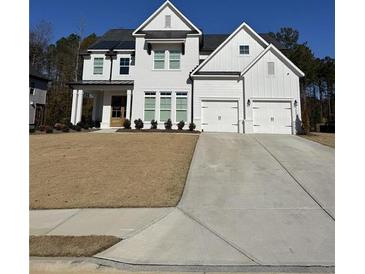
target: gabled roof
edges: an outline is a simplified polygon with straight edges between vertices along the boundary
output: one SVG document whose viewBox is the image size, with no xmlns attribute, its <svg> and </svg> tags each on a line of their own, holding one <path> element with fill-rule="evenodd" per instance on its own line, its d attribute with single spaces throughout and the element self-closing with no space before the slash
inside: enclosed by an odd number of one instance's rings
<svg viewBox="0 0 365 274">
<path fill-rule="evenodd" d="M 191 75 L 193 75 L 198 71 L 206 64 L 223 48 L 240 30 L 244 28 L 254 37 L 261 43 L 265 46 L 267 46 L 270 44 L 264 39 L 249 26 L 244 21 L 238 28 L 221 43 L 203 62 L 192 71 Z"/>
<path fill-rule="evenodd" d="M 269 45 L 269 46 L 254 59 L 241 73 L 241 76 L 244 76 L 258 61 L 270 51 L 274 54 L 292 70 L 296 75 L 300 77 L 304 77 L 305 76 L 304 72 L 303 72 L 293 63 L 279 50 L 272 44 Z"/>
<path fill-rule="evenodd" d="M 195 33 L 201 35 L 202 33 L 195 25 L 178 10 L 169 0 L 168 0 L 162 4 L 157 10 L 140 25 L 133 33 L 133 35 L 139 34 L 142 29 L 150 22 L 167 6 L 171 8 L 181 19 L 195 31 Z"/>
<path fill-rule="evenodd" d="M 211 53 L 231 35 L 229 34 L 203 34 L 202 45 L 202 46 L 200 51 L 204 53 Z M 265 41 L 274 45 L 280 50 L 286 50 L 285 46 L 267 33 L 259 33 L 258 35 L 262 37 Z"/>
</svg>

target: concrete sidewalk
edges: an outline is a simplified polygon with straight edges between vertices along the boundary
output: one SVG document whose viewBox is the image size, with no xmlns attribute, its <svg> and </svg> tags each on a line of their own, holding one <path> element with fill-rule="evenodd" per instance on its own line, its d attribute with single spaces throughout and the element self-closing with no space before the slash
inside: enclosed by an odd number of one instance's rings
<svg viewBox="0 0 365 274">
<path fill-rule="evenodd" d="M 125 239 L 142 229 L 166 216 L 174 208 L 120 208 L 116 209 L 66 209 L 44 210 L 30 210 L 30 235 L 58 235 L 75 236 L 98 235 L 109 235 L 119 237 Z"/>
</svg>

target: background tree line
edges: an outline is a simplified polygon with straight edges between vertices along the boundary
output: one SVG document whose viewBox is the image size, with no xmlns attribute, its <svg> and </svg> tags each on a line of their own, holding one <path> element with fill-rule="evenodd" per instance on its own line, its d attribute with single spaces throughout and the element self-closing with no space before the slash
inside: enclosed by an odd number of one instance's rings
<svg viewBox="0 0 365 274">
<path fill-rule="evenodd" d="M 51 126 L 57 122 L 66 122 L 70 120 L 72 94 L 67 83 L 81 79 L 82 69 L 82 62 L 79 52 L 86 50 L 98 37 L 93 33 L 83 38 L 83 27 L 80 23 L 79 34 L 73 33 L 66 37 L 62 37 L 53 44 L 51 43 L 52 31 L 52 27 L 50 23 L 43 21 L 30 29 L 30 42 L 29 46 L 30 52 L 30 65 L 47 76 L 52 80 L 47 96 L 46 117 L 46 123 Z M 282 52 L 307 75 L 301 79 L 301 88 L 302 120 L 304 131 L 308 132 L 316 129 L 316 124 L 321 123 L 334 124 L 335 118 L 335 61 L 332 57 L 316 58 L 314 55 L 307 42 L 303 43 L 299 43 L 299 32 L 293 28 L 285 27 L 276 32 L 268 33 L 273 37 L 284 45 L 287 49 Z M 83 114 L 84 117 L 90 117 L 92 109 L 92 102 L 86 98 L 84 101 Z"/>
</svg>

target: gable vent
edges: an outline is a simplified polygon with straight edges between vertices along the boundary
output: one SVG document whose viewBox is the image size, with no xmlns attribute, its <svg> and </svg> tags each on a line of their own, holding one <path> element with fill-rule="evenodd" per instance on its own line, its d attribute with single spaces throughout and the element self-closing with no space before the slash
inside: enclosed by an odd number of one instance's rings
<svg viewBox="0 0 365 274">
<path fill-rule="evenodd" d="M 165 15 L 165 28 L 171 28 L 171 15 Z"/>
</svg>

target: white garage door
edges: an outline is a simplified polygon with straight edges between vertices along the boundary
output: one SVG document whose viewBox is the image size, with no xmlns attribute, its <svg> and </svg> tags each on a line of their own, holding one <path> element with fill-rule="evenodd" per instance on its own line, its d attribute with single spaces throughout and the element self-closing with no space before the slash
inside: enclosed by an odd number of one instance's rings
<svg viewBox="0 0 365 274">
<path fill-rule="evenodd" d="M 286 134 L 292 134 L 292 119 L 291 102 L 262 101 L 253 101 L 253 129 L 254 133 L 263 133 Z"/>
<path fill-rule="evenodd" d="M 202 109 L 201 113 L 202 123 L 202 129 L 207 132 L 238 132 L 238 101 L 202 101 Z"/>
</svg>

